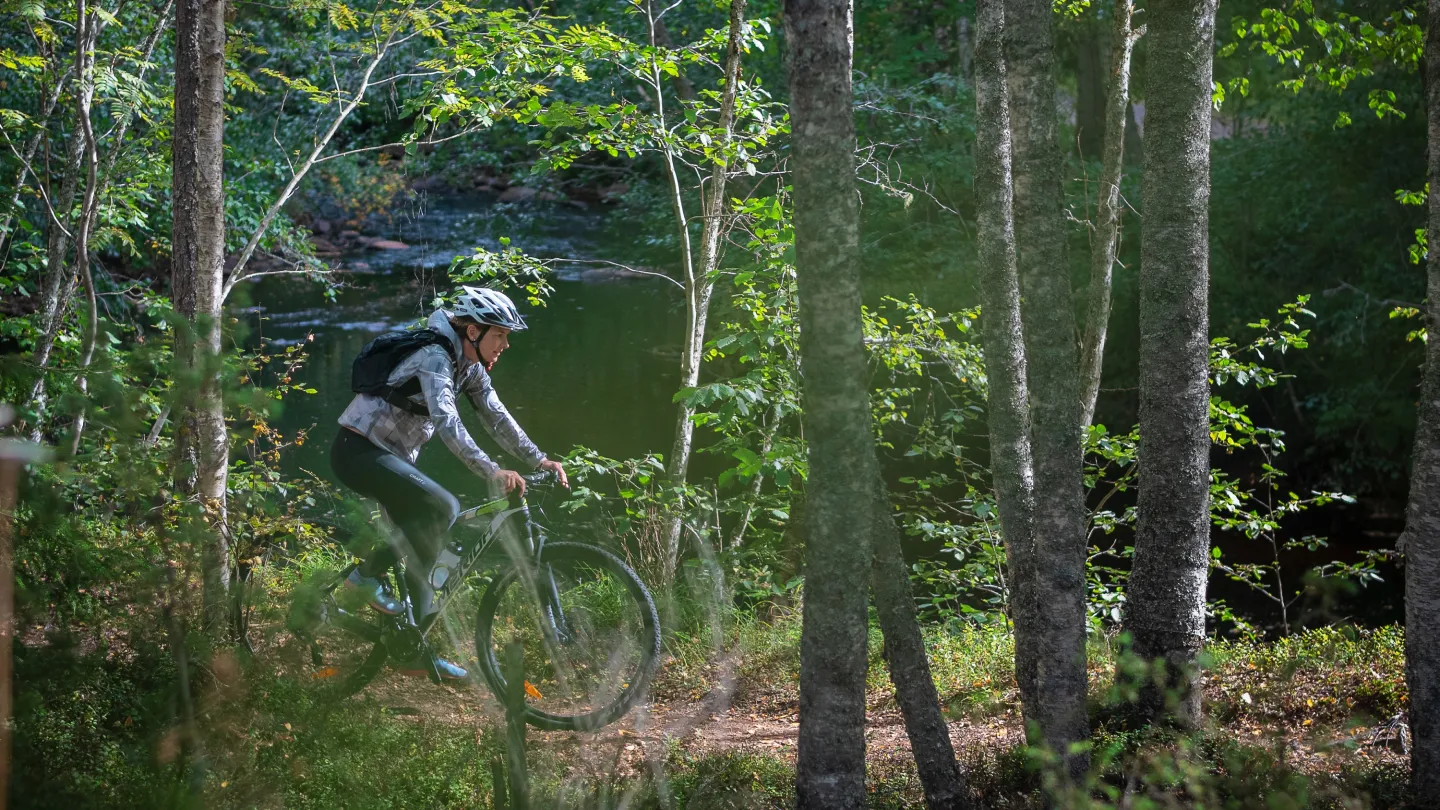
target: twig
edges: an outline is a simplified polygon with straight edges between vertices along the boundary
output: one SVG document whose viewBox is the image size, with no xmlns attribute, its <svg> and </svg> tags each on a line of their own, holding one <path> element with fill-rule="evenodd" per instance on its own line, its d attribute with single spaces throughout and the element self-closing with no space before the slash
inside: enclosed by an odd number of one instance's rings
<svg viewBox="0 0 1440 810">
<path fill-rule="evenodd" d="M 645 270 L 609 260 L 595 259 L 577 259 L 554 258 L 544 260 L 545 263 L 590 264 L 599 264 L 614 267 L 638 274 L 662 279 L 674 285 L 683 290 L 685 287 L 682 283 L 662 272 Z"/>
</svg>

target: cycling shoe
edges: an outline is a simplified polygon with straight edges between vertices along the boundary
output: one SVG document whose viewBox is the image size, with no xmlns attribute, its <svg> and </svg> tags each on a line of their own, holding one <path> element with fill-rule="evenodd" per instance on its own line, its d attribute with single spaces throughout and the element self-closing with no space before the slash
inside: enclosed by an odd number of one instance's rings
<svg viewBox="0 0 1440 810">
<path fill-rule="evenodd" d="M 361 576 L 358 568 L 353 570 L 344 581 L 345 588 L 358 590 L 367 597 L 370 607 L 380 613 L 391 616 L 400 614 L 403 610 L 403 604 L 387 592 L 379 579 Z"/>
<path fill-rule="evenodd" d="M 434 661 L 435 667 L 442 680 L 462 680 L 469 676 L 467 670 L 453 663 L 437 657 Z M 421 658 L 396 666 L 402 675 L 421 677 L 427 677 L 430 673 L 428 662 Z"/>
</svg>

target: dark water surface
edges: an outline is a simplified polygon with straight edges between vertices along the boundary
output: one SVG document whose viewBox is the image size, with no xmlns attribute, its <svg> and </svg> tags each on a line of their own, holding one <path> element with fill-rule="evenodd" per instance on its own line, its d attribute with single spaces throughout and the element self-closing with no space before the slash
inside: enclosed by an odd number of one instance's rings
<svg viewBox="0 0 1440 810">
<path fill-rule="evenodd" d="M 601 213 L 547 205 L 510 207 L 482 198 L 442 198 L 394 215 L 382 237 L 406 242 L 408 249 L 347 255 L 343 260 L 345 286 L 332 303 L 315 283 L 278 275 L 249 286 L 246 315 L 254 339 L 290 344 L 314 334 L 309 363 L 298 377 L 319 393 L 289 396 L 276 426 L 286 433 L 311 427 L 311 440 L 290 452 L 289 463 L 332 479 L 327 455 L 338 416 L 352 398 L 348 379 L 352 360 L 366 342 L 384 331 L 416 325 L 429 314 L 435 292 L 449 289 L 445 271 L 455 256 L 469 253 L 477 244 L 498 250 L 501 237 L 536 257 L 627 259 L 627 245 L 617 244 Z M 544 308 L 533 308 L 516 299 L 531 328 L 516 335 L 492 373 L 501 399 L 542 449 L 556 456 L 582 444 L 614 458 L 668 450 L 673 428 L 672 397 L 678 385 L 679 342 L 685 322 L 677 288 L 658 280 L 582 282 L 563 275 L 555 280 L 556 291 Z M 420 467 L 469 503 L 484 491 L 437 438 L 421 450 Z M 503 464 L 512 465 L 475 420 L 467 402 L 460 409 L 479 445 Z"/>
<path fill-rule="evenodd" d="M 327 456 L 338 416 L 350 400 L 350 362 L 366 342 L 386 330 L 420 324 L 436 292 L 449 289 L 445 271 L 455 256 L 469 253 L 477 244 L 498 250 L 501 236 L 535 256 L 637 261 L 640 233 L 599 213 L 554 205 L 509 206 L 474 197 L 433 199 L 393 215 L 392 224 L 377 235 L 407 243 L 406 251 L 367 251 L 343 257 L 345 286 L 331 303 L 316 283 L 283 276 L 266 278 L 237 292 L 254 341 L 260 337 L 284 345 L 314 336 L 309 363 L 298 377 L 319 393 L 289 396 L 276 426 L 287 434 L 309 427 L 311 441 L 288 452 L 286 464 L 315 472 L 333 481 Z M 674 415 L 671 399 L 678 386 L 679 345 L 685 322 L 682 300 L 676 288 L 659 280 L 583 282 L 561 274 L 546 308 L 521 307 L 532 328 L 516 336 L 492 374 L 501 398 L 541 449 L 557 456 L 580 444 L 618 458 L 669 451 Z M 1361 509 L 1336 505 L 1307 512 L 1286 522 L 1284 537 L 1315 533 L 1331 538 L 1332 546 L 1319 553 L 1286 553 L 1287 577 L 1298 579 L 1306 568 L 1333 559 L 1351 559 L 1355 550 L 1393 543 L 1369 537 L 1374 528 Z M 1400 572 L 1385 566 L 1386 583 L 1296 607 L 1313 624 L 1337 618 L 1382 624 L 1400 618 Z M 421 451 L 419 466 L 470 504 L 485 490 L 438 439 Z M 1210 596 L 1223 598 L 1269 627 L 1279 613 L 1264 598 L 1218 575 L 1211 577 Z M 1218 530 L 1211 536 L 1233 562 L 1268 559 L 1268 545 Z M 467 403 L 459 408 L 478 444 L 503 464 L 512 465 L 474 419 Z M 906 551 L 912 556 L 934 553 L 934 546 L 910 540 Z M 707 459 L 701 456 L 695 473 L 704 474 Z"/>
</svg>

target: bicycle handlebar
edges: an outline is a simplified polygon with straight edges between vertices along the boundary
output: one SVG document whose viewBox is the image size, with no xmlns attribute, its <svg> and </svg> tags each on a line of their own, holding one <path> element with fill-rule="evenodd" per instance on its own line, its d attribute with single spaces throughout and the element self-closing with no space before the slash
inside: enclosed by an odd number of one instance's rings
<svg viewBox="0 0 1440 810">
<path fill-rule="evenodd" d="M 524 474 L 520 476 L 525 483 L 526 494 L 533 492 L 538 493 L 548 490 L 559 482 L 558 474 L 548 470 L 542 470 L 528 474 Z M 520 505 L 522 496 L 517 488 L 509 492 L 507 496 L 513 506 Z"/>
<path fill-rule="evenodd" d="M 542 487 L 558 483 L 558 475 L 554 472 L 550 470 L 543 470 L 532 473 L 520 475 L 525 482 L 527 487 L 540 486 Z"/>
</svg>

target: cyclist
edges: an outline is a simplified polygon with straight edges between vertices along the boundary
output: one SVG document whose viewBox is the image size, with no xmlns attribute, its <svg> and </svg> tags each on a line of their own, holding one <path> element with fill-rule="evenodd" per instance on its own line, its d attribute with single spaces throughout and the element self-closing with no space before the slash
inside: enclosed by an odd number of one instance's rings
<svg viewBox="0 0 1440 810">
<path fill-rule="evenodd" d="M 456 404 L 457 392 L 467 396 L 488 432 L 503 448 L 535 469 L 553 471 L 565 487 L 569 483 L 561 463 L 547 458 L 526 435 L 497 397 L 489 373 L 509 344 L 509 334 L 527 327 L 510 298 L 495 290 L 466 286 L 457 290 L 453 311 L 438 309 L 426 320 L 432 342 L 402 358 L 387 377 L 391 393 L 418 379 L 418 391 L 408 396 L 357 394 L 338 420 L 341 427 L 331 450 L 332 467 L 340 481 L 363 496 L 378 500 L 403 534 L 399 549 L 382 548 L 351 572 L 344 585 L 364 593 L 373 609 L 391 616 L 405 609 L 383 584 L 383 575 L 394 563 L 397 550 L 406 562 L 406 574 L 414 617 L 423 631 L 436 619 L 429 573 L 460 508 L 457 498 L 414 466 L 420 447 L 435 434 L 475 473 L 507 492 L 525 489 L 520 473 L 500 467 L 476 445 L 461 420 Z M 443 679 L 464 679 L 466 669 L 437 657 L 433 664 Z M 428 674 L 429 661 L 404 662 L 399 668 L 408 674 Z"/>
</svg>

